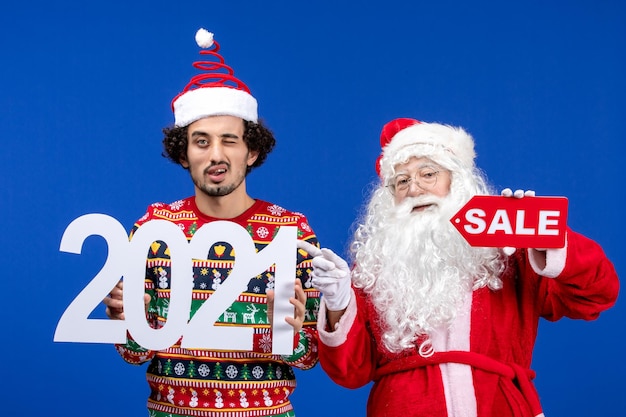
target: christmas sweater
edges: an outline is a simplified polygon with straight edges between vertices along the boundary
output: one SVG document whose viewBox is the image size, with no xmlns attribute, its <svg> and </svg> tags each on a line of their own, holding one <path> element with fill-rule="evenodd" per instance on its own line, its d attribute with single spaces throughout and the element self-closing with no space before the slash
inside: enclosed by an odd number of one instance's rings
<svg viewBox="0 0 626 417">
<path fill-rule="evenodd" d="M 126 344 L 115 346 L 124 360 L 132 364 L 150 363 L 147 369 L 147 381 L 150 388 L 148 407 L 151 416 L 227 416 L 236 417 L 263 416 L 293 416 L 293 409 L 289 398 L 296 386 L 293 367 L 304 370 L 312 368 L 317 362 L 317 344 L 316 323 L 320 300 L 319 293 L 311 285 L 311 258 L 305 251 L 298 249 L 294 280 L 299 278 L 307 296 L 304 326 L 294 338 L 294 350 L 292 356 L 272 355 L 272 337 L 267 315 L 266 290 L 274 287 L 274 265 L 259 275 L 250 278 L 247 288 L 219 318 L 216 323 L 253 327 L 253 351 L 192 350 L 181 347 L 180 341 L 168 349 L 157 351 L 147 350 L 135 343 L 130 334 Z M 258 252 L 268 245 L 281 226 L 297 226 L 298 238 L 318 246 L 316 237 L 305 216 L 257 199 L 253 206 L 239 216 L 229 220 L 245 228 L 250 235 Z M 145 289 L 151 298 L 146 316 L 152 328 L 159 329 L 165 324 L 170 300 L 171 264 L 168 247 L 163 241 L 156 241 L 150 246 L 147 256 Z M 234 250 L 228 242 L 216 242 L 209 250 L 207 259 L 193 259 L 193 284 L 190 318 L 229 276 L 235 262 Z M 156 203 L 151 205 L 144 216 L 134 225 L 131 235 L 145 222 L 159 219 L 173 222 L 182 230 L 189 241 L 200 227 L 217 219 L 205 216 L 197 209 L 194 196 L 170 204 Z"/>
<path fill-rule="evenodd" d="M 327 330 L 326 311 L 323 300 L 318 319 L 320 364 L 332 380 L 346 388 L 357 388 L 373 382 L 367 405 L 367 416 L 385 417 L 429 416 L 434 417 L 528 417 L 543 416 L 539 397 L 532 381 L 535 374 L 530 368 L 540 318 L 555 321 L 565 317 L 574 319 L 593 320 L 615 303 L 620 287 L 615 269 L 598 244 L 588 238 L 569 230 L 565 249 L 547 249 L 545 265 L 539 261 L 535 249 L 518 250 L 509 258 L 507 267 L 500 277 L 504 283 L 502 289 L 494 291 L 484 287 L 468 293 L 453 323 L 429 335 L 433 351 L 424 352 L 416 347 L 394 354 L 384 347 L 382 320 L 368 294 L 361 289 L 354 289 L 350 303 L 333 332 Z"/>
</svg>

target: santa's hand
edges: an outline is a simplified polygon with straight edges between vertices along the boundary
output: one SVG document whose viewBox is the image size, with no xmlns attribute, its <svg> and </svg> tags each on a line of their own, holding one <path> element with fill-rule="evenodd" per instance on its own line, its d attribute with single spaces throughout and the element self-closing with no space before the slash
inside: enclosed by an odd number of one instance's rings
<svg viewBox="0 0 626 417">
<path fill-rule="evenodd" d="M 343 310 L 348 306 L 351 295 L 351 280 L 350 269 L 348 265 L 344 260 L 329 249 L 323 248 L 320 255 L 314 257 L 312 264 L 313 264 L 312 283 L 315 288 L 323 294 L 323 298 L 329 311 L 339 311 Z"/>
<path fill-rule="evenodd" d="M 518 188 L 514 193 L 510 188 L 506 188 L 502 190 L 501 195 L 505 197 L 523 198 L 524 197 L 535 197 L 535 191 L 531 190 L 524 191 Z M 502 249 L 506 256 L 511 256 L 517 249 L 513 247 L 503 247 Z"/>
<path fill-rule="evenodd" d="M 301 249 L 305 251 L 312 257 L 321 256 L 322 254 L 321 250 L 317 247 L 310 243 L 303 240 L 297 240 L 296 244 L 297 248 Z"/>
<path fill-rule="evenodd" d="M 501 195 L 505 197 L 513 197 L 517 198 L 530 197 L 534 197 L 535 195 L 535 191 L 531 190 L 524 191 L 520 189 L 517 189 L 514 193 L 510 188 L 506 188 L 502 190 Z"/>
</svg>

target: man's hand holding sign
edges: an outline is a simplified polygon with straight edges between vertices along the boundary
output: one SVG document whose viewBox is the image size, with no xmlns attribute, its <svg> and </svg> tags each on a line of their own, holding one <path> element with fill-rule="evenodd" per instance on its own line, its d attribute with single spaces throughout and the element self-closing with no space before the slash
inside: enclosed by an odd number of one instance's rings
<svg viewBox="0 0 626 417">
<path fill-rule="evenodd" d="M 123 280 L 120 280 L 107 296 L 102 300 L 106 307 L 105 311 L 107 316 L 111 319 L 118 320 L 124 320 L 125 318 L 124 314 L 123 295 Z M 149 294 L 144 294 L 144 300 L 146 311 L 147 312 L 149 303 L 151 298 Z"/>
</svg>

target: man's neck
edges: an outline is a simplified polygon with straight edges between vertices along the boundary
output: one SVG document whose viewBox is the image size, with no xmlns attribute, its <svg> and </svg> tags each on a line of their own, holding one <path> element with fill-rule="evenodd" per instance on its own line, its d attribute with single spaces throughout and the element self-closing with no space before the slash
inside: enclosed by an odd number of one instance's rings
<svg viewBox="0 0 626 417">
<path fill-rule="evenodd" d="M 196 205 L 202 213 L 210 217 L 222 219 L 231 219 L 240 215 L 250 208 L 254 204 L 255 200 L 246 193 L 244 188 L 241 193 L 237 190 L 225 196 L 209 196 L 196 188 L 195 201 Z"/>
</svg>

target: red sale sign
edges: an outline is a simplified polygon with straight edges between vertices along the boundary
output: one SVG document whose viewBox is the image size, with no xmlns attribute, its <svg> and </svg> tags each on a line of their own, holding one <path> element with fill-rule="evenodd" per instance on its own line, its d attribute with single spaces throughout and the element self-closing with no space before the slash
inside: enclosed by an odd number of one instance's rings
<svg viewBox="0 0 626 417">
<path fill-rule="evenodd" d="M 471 246 L 497 247 L 534 248 L 562 248 L 565 244 L 565 238 L 568 200 L 564 197 L 527 197 L 519 198 L 495 196 L 475 196 L 457 213 L 450 220 Z"/>
</svg>

